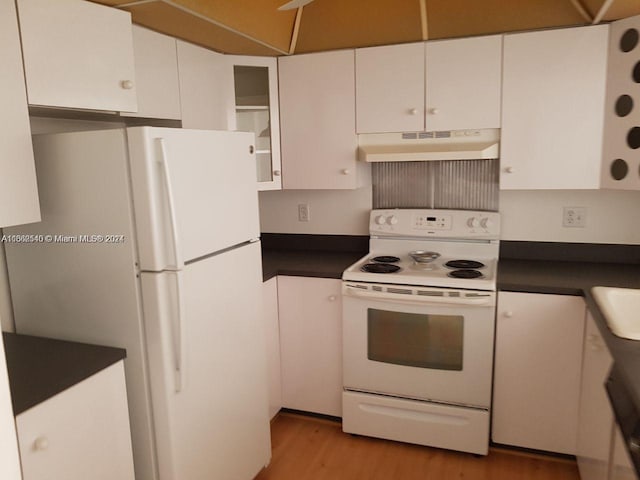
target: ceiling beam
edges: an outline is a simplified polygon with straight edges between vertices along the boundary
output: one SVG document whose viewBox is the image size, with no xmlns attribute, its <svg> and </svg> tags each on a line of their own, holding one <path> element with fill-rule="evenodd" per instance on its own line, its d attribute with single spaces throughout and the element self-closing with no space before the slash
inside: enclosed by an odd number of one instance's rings
<svg viewBox="0 0 640 480">
<path fill-rule="evenodd" d="M 615 0 L 605 0 L 595 17 L 592 23 L 594 25 L 599 23 L 612 5 L 614 1 Z"/>
<path fill-rule="evenodd" d="M 571 3 L 574 7 L 580 14 L 588 23 L 592 23 L 594 19 L 592 16 L 584 6 L 581 1 L 582 0 L 570 0 Z"/>
<path fill-rule="evenodd" d="M 290 46 L 288 54 L 291 55 L 295 53 L 295 49 L 296 47 L 299 34 L 300 25 L 303 12 L 304 6 L 297 8 L 297 10 L 293 28 Z"/>
<path fill-rule="evenodd" d="M 191 15 L 203 21 L 214 25 L 228 31 L 245 38 L 262 46 L 270 49 L 281 54 L 285 54 L 289 53 L 279 48 L 274 46 L 257 38 L 240 31 L 190 9 L 173 0 L 137 0 L 129 3 L 118 5 L 116 7 L 122 9 L 124 8 L 154 2 L 161 2 L 190 15 Z"/>
<path fill-rule="evenodd" d="M 428 34 L 427 13 L 426 0 L 419 0 L 420 4 L 421 26 L 422 40 L 425 41 L 428 39 Z"/>
</svg>

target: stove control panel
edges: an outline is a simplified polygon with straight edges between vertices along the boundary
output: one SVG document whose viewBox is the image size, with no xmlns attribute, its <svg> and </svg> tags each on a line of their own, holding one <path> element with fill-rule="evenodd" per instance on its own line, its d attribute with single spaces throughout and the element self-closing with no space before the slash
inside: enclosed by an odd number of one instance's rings
<svg viewBox="0 0 640 480">
<path fill-rule="evenodd" d="M 370 234 L 377 236 L 392 236 L 465 238 L 499 239 L 500 227 L 500 213 L 463 210 L 398 209 L 371 210 L 370 221 Z"/>
<path fill-rule="evenodd" d="M 452 220 L 451 215 L 441 215 L 419 214 L 420 213 L 413 215 L 412 220 L 414 229 L 425 230 L 451 230 Z"/>
</svg>

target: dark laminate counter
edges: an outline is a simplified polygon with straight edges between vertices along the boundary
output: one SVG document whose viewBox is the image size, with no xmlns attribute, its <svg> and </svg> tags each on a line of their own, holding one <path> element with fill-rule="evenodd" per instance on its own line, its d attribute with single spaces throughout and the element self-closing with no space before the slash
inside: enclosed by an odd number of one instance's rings
<svg viewBox="0 0 640 480">
<path fill-rule="evenodd" d="M 123 349 L 99 346 L 10 333 L 3 333 L 4 344 L 14 415 L 17 415 L 80 382 L 107 367 L 125 358 L 127 352 Z"/>
<path fill-rule="evenodd" d="M 303 276 L 310 277 L 319 277 L 340 279 L 344 270 L 367 253 L 312 251 L 297 251 L 263 250 L 263 282 L 277 275 Z"/>
<path fill-rule="evenodd" d="M 340 279 L 344 270 L 361 258 L 368 252 L 369 236 L 327 235 L 285 234 L 261 233 L 262 244 L 263 282 L 277 275 L 319 277 Z"/>
</svg>

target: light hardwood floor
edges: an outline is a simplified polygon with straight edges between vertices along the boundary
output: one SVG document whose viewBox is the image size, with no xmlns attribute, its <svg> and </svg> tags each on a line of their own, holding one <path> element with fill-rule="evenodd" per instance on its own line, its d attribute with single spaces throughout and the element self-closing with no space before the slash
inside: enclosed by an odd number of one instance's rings
<svg viewBox="0 0 640 480">
<path fill-rule="evenodd" d="M 256 480 L 441 480 L 455 479 L 476 480 L 580 480 L 575 462 L 568 460 L 496 449 L 492 449 L 487 457 L 478 457 L 468 454 L 346 434 L 342 432 L 340 424 L 335 422 L 286 413 L 281 413 L 272 424 L 272 442 L 273 454 L 271 464 L 257 476 Z"/>
</svg>

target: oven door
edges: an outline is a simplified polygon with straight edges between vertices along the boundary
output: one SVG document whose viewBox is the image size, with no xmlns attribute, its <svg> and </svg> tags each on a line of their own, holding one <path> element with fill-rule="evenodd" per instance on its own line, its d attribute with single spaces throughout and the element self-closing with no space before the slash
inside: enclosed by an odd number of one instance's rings
<svg viewBox="0 0 640 480">
<path fill-rule="evenodd" d="M 490 408 L 495 314 L 495 292 L 487 292 L 361 283 L 344 281 L 343 286 L 343 365 L 344 389 L 484 408 Z"/>
</svg>

